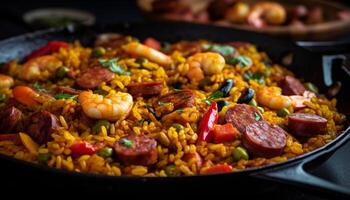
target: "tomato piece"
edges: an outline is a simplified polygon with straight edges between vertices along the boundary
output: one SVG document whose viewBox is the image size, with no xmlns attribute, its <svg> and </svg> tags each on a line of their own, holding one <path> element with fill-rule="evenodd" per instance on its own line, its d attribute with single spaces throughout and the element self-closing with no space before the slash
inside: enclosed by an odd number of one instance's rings
<svg viewBox="0 0 350 200">
<path fill-rule="evenodd" d="M 51 41 L 47 43 L 48 44 L 34 51 L 25 58 L 25 60 L 29 60 L 34 58 L 46 55 L 56 52 L 61 48 L 68 48 L 68 43 L 61 41 Z"/>
<path fill-rule="evenodd" d="M 205 174 L 210 174 L 223 173 L 227 173 L 232 172 L 232 166 L 225 164 L 218 164 L 216 165 L 211 167 L 206 170 L 205 169 Z"/>
<path fill-rule="evenodd" d="M 239 136 L 239 131 L 230 123 L 228 123 L 224 125 L 215 125 L 212 131 L 213 133 L 214 142 L 216 143 L 231 142 L 238 138 Z"/>
<path fill-rule="evenodd" d="M 155 39 L 151 37 L 147 38 L 146 38 L 144 42 L 144 46 L 145 45 L 149 47 L 159 51 L 161 49 L 161 45 L 160 42 Z"/>
<path fill-rule="evenodd" d="M 75 143 L 70 146 L 70 150 L 71 150 L 73 155 L 75 156 L 86 155 L 91 155 L 95 153 L 96 153 L 96 148 L 92 145 L 84 141 L 80 141 Z"/>
</svg>

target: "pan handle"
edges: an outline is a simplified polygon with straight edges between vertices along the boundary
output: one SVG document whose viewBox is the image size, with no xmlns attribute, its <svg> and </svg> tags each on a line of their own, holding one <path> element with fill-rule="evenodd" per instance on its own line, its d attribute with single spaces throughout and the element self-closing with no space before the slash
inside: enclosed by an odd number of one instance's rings
<svg viewBox="0 0 350 200">
<path fill-rule="evenodd" d="M 318 177 L 311 174 L 308 171 L 311 167 L 316 166 L 325 161 L 338 149 L 345 143 L 350 140 L 350 127 L 342 136 L 338 142 L 329 148 L 324 150 L 321 152 L 303 160 L 295 164 L 286 166 L 282 165 L 281 167 L 266 171 L 253 174 L 251 174 L 255 177 L 262 179 L 276 182 L 284 184 L 291 185 L 301 188 L 308 189 L 312 192 L 318 192 L 322 193 L 326 195 L 332 195 L 332 198 L 336 197 L 350 199 L 350 189 Z"/>
<path fill-rule="evenodd" d="M 316 42 L 304 41 L 299 41 L 295 43 L 297 44 L 296 45 L 306 49 L 315 53 L 319 53 L 324 55 L 328 55 L 343 54 L 350 53 L 350 42 L 332 41 L 320 41 Z"/>
</svg>

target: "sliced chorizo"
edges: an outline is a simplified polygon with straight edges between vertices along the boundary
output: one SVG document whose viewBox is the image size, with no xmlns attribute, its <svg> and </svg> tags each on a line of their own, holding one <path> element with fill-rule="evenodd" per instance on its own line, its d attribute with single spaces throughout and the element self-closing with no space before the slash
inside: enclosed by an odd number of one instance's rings
<svg viewBox="0 0 350 200">
<path fill-rule="evenodd" d="M 31 115 L 28 121 L 27 132 L 32 139 L 39 144 L 43 144 L 52 139 L 51 135 L 58 127 L 59 129 L 59 123 L 57 117 L 51 113 L 47 111 L 43 110 L 44 111 L 39 111 Z"/>
<path fill-rule="evenodd" d="M 155 103 L 154 106 L 157 111 L 158 109 L 158 108 L 165 104 L 171 103 L 173 106 L 174 110 L 181 108 L 190 107 L 194 105 L 195 101 L 195 97 L 192 91 L 188 90 L 182 90 L 180 91 L 172 92 L 160 97 Z"/>
<path fill-rule="evenodd" d="M 327 127 L 327 119 L 324 118 L 317 115 L 304 113 L 293 113 L 288 116 L 288 126 L 289 130 L 293 135 L 298 136 L 313 136 L 318 134 L 322 134 L 326 133 Z"/>
<path fill-rule="evenodd" d="M 302 83 L 297 79 L 291 76 L 285 76 L 281 81 L 280 80 L 278 84 L 282 89 L 282 94 L 285 95 L 291 96 L 292 95 L 303 95 L 303 94 L 305 91 L 306 90 Z"/>
<path fill-rule="evenodd" d="M 123 162 L 124 163 L 130 165 L 146 165 L 144 166 L 155 164 L 157 161 L 158 155 L 156 147 L 157 147 L 157 143 L 156 140 L 148 136 L 142 135 L 129 135 L 127 136 L 122 138 L 117 142 L 115 143 L 114 148 L 117 158 Z"/>
<path fill-rule="evenodd" d="M 1 112 L 0 117 L 0 133 L 11 133 L 21 131 L 21 130 L 23 126 L 22 121 L 23 123 L 23 114 L 20 110 L 13 106 L 10 106 Z"/>
<path fill-rule="evenodd" d="M 265 121 L 260 121 L 251 124 L 247 126 L 245 131 L 242 136 L 242 140 L 243 144 L 252 155 L 264 157 L 271 157 L 278 156 L 282 154 L 285 146 L 286 146 L 286 137 L 287 133 L 283 129 L 276 125 L 269 123 Z"/>
<path fill-rule="evenodd" d="M 226 123 L 230 123 L 235 127 L 238 129 L 241 134 L 244 133 L 247 126 L 263 119 L 256 107 L 245 104 L 236 104 L 236 105 L 228 109 L 225 114 L 224 118 Z"/>
<path fill-rule="evenodd" d="M 57 93 L 64 93 L 72 95 L 77 95 L 81 93 L 83 91 L 75 89 L 70 87 L 62 86 L 58 86 L 57 89 Z"/>
<path fill-rule="evenodd" d="M 90 67 L 81 72 L 81 74 L 76 78 L 76 82 L 78 86 L 84 89 L 93 89 L 97 87 L 103 82 L 108 82 L 112 80 L 115 74 L 108 69 L 100 66 L 93 66 L 91 67 Z"/>
<path fill-rule="evenodd" d="M 127 86 L 128 91 L 132 96 L 136 97 L 140 96 L 147 97 L 151 96 L 158 95 L 160 94 L 163 88 L 163 81 L 155 81 L 153 82 L 148 82 L 136 83 L 132 83 Z"/>
</svg>

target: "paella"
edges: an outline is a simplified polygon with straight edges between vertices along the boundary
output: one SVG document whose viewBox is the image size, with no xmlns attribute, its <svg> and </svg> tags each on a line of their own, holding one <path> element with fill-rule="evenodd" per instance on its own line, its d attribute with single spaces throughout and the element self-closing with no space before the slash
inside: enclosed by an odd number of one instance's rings
<svg viewBox="0 0 350 200">
<path fill-rule="evenodd" d="M 63 41 L 51 41 L 42 47 L 33 51 L 23 59 L 10 61 L 2 64 L 0 78 L 0 153 L 18 159 L 54 168 L 83 173 L 94 173 L 115 176 L 175 176 L 220 173 L 227 173 L 282 162 L 306 153 L 322 146 L 336 138 L 344 128 L 345 116 L 336 110 L 336 99 L 329 99 L 320 93 L 315 85 L 295 77 L 292 72 L 270 60 L 267 54 L 257 49 L 254 44 L 237 41 L 226 43 L 217 43 L 205 40 L 193 41 L 181 41 L 174 43 L 160 42 L 153 38 L 147 38 L 142 41 L 134 37 L 113 33 L 99 34 L 94 45 L 87 47 L 82 45 L 77 41 L 71 43 Z"/>
</svg>

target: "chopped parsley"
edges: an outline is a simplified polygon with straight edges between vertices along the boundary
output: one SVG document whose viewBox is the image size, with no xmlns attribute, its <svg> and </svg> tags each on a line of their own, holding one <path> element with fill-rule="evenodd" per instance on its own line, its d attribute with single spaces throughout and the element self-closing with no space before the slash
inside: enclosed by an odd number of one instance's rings
<svg viewBox="0 0 350 200">
<path fill-rule="evenodd" d="M 221 91 L 216 91 L 211 94 L 205 99 L 203 101 L 209 105 L 211 105 L 212 101 L 220 98 L 224 97 L 224 93 Z"/>
<path fill-rule="evenodd" d="M 77 101 L 78 100 L 76 96 L 63 93 L 60 93 L 56 95 L 53 97 L 57 100 L 64 99 L 71 99 L 75 101 Z"/>
<path fill-rule="evenodd" d="M 133 141 L 130 140 L 125 138 L 122 138 L 120 141 L 120 143 L 124 146 L 128 148 L 131 148 L 133 144 Z"/>
<path fill-rule="evenodd" d="M 226 61 L 229 64 L 235 65 L 237 64 L 241 65 L 239 66 L 243 68 L 245 67 L 248 67 L 252 65 L 252 61 L 249 57 L 245 56 L 236 56 L 238 57 L 231 58 Z"/>
<path fill-rule="evenodd" d="M 158 105 L 163 106 L 168 105 L 170 103 L 168 102 L 158 101 Z"/>
<path fill-rule="evenodd" d="M 265 77 L 263 73 L 259 72 L 257 72 L 253 73 L 249 71 L 250 72 L 245 72 L 247 73 L 243 74 L 243 77 L 246 81 L 253 80 L 257 81 L 259 84 L 265 84 Z"/>
<path fill-rule="evenodd" d="M 178 109 L 176 110 L 174 111 L 178 113 L 183 113 L 184 111 L 184 109 Z"/>
<path fill-rule="evenodd" d="M 258 122 L 261 118 L 261 117 L 258 113 L 254 112 L 256 122 L 257 120 Z"/>
<path fill-rule="evenodd" d="M 0 102 L 4 102 L 6 100 L 7 96 L 6 95 L 1 93 L 0 96 Z"/>
<path fill-rule="evenodd" d="M 45 92 L 45 90 L 41 84 L 37 82 L 36 81 L 33 85 L 33 87 L 36 91 L 41 92 Z"/>
<path fill-rule="evenodd" d="M 203 49 L 207 51 L 211 51 L 219 53 L 224 56 L 226 56 L 234 53 L 235 52 L 235 48 L 231 47 L 233 46 L 226 45 L 210 44 L 204 44 L 202 47 Z"/>
<path fill-rule="evenodd" d="M 103 67 L 107 68 L 111 71 L 120 75 L 126 75 L 130 76 L 131 74 L 131 72 L 125 71 L 124 68 L 117 63 L 118 59 L 119 58 L 116 58 L 108 60 L 104 59 L 100 59 L 99 62 Z"/>
</svg>

